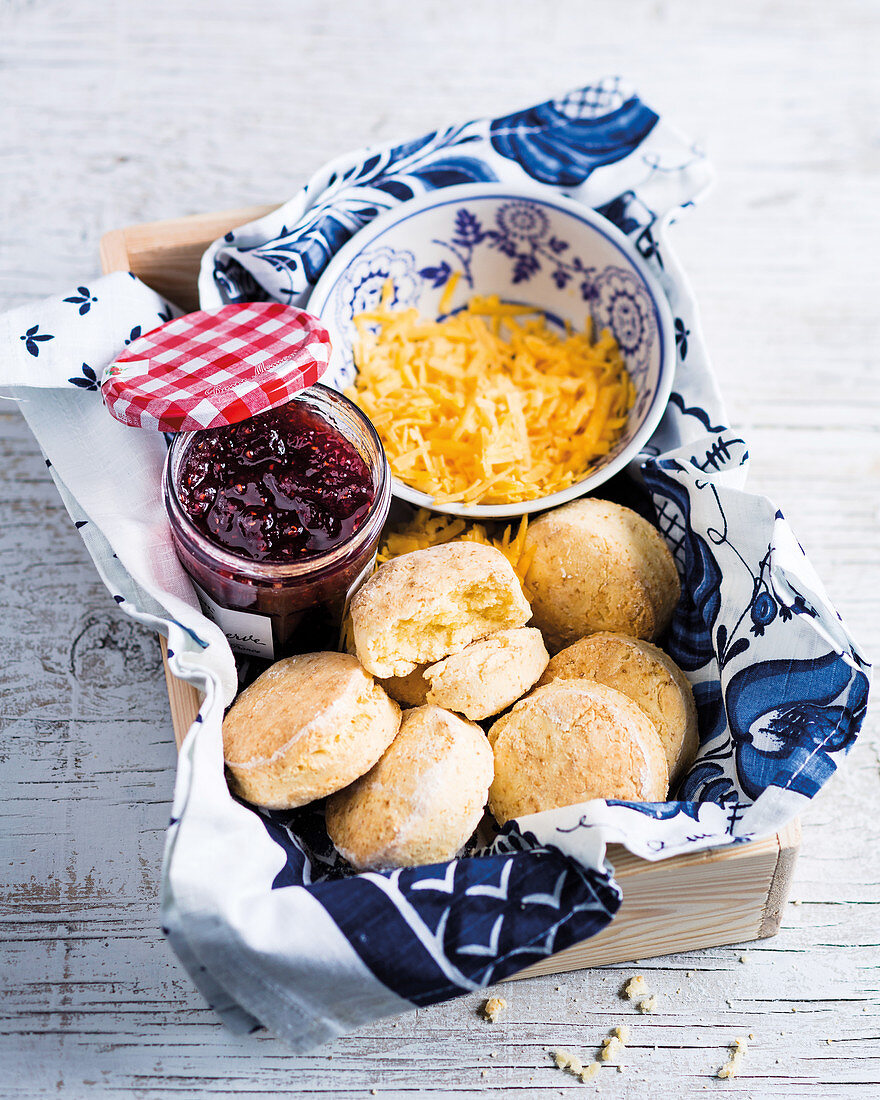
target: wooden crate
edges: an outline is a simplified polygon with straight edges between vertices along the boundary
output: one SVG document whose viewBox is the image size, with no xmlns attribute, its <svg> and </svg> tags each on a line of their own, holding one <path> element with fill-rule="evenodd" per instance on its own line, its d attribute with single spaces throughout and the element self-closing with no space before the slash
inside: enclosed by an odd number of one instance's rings
<svg viewBox="0 0 880 1100">
<path fill-rule="evenodd" d="M 800 824 L 796 821 L 776 835 L 750 844 L 680 856 L 656 863 L 646 862 L 614 844 L 608 850 L 623 892 L 622 908 L 611 925 L 603 932 L 520 972 L 515 978 L 570 970 L 764 938 L 774 935 L 779 928 L 800 843 Z M 257 206 L 128 227 L 105 234 L 100 245 L 103 271 L 130 271 L 183 309 L 197 309 L 197 277 L 201 255 L 210 242 L 235 227 L 271 211 L 273 206 Z M 174 729 L 178 747 L 197 714 L 201 697 L 192 686 L 171 676 L 161 641 Z"/>
</svg>

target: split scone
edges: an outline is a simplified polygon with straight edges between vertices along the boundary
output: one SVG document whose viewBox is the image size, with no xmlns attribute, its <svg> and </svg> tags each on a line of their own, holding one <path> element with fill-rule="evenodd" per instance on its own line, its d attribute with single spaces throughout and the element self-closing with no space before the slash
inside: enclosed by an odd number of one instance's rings
<svg viewBox="0 0 880 1100">
<path fill-rule="evenodd" d="M 489 794 L 489 808 L 500 825 L 512 818 L 597 799 L 617 799 L 635 801 L 664 801 L 668 791 L 668 772 L 665 753 L 658 732 L 644 711 L 621 692 L 589 680 L 558 680 L 535 690 L 494 723 L 488 735 L 494 753 L 495 775 Z"/>
<path fill-rule="evenodd" d="M 330 652 L 321 652 L 290 657 L 271 666 L 238 697 L 223 721 L 224 754 L 234 792 L 255 805 L 275 809 L 297 808 L 347 786 L 373 766 L 397 734 L 400 724 L 400 710 L 352 655 Z"/>
<path fill-rule="evenodd" d="M 526 627 L 498 631 L 432 664 L 422 664 L 406 676 L 382 679 L 378 681 L 392 698 L 405 705 L 416 706 L 432 703 L 476 721 L 498 714 L 519 699 L 537 682 L 549 659 L 540 630 Z"/>
<path fill-rule="evenodd" d="M 648 642 L 619 634 L 600 632 L 580 640 L 555 655 L 550 661 L 540 681 L 541 686 L 556 680 L 582 678 L 593 680 L 622 692 L 639 705 L 653 721 L 664 747 L 671 783 L 675 783 L 694 759 L 699 747 L 697 715 L 692 688 L 684 674 L 665 652 Z"/>
<path fill-rule="evenodd" d="M 481 819 L 493 773 L 493 754 L 483 731 L 476 725 L 435 706 L 429 705 L 405 712 L 398 735 L 372 770 L 328 801 L 326 812 L 327 832 L 338 851 L 358 870 L 376 870 L 433 863 L 452 859 L 474 831 Z"/>
<path fill-rule="evenodd" d="M 350 610 L 355 652 L 367 671 L 378 677 L 406 676 L 420 664 L 432 663 L 498 630 L 523 626 L 532 615 L 515 572 L 503 554 L 493 547 L 469 542 L 452 542 L 400 555 L 384 564 L 363 584 L 352 601 Z"/>
<path fill-rule="evenodd" d="M 499 631 L 428 667 L 423 674 L 429 685 L 426 701 L 459 713 L 472 720 L 481 720 L 499 713 L 522 697 L 537 681 L 546 667 L 549 657 L 540 631 L 533 627 Z"/>
<path fill-rule="evenodd" d="M 680 594 L 680 582 L 672 555 L 659 531 L 635 512 L 616 504 L 594 498 L 583 498 L 546 513 L 529 526 L 525 542 L 526 552 L 533 553 L 524 586 L 534 614 L 533 625 L 540 628 L 551 654 L 596 631 L 613 631 L 649 640 L 658 636 L 668 625 Z"/>
</svg>

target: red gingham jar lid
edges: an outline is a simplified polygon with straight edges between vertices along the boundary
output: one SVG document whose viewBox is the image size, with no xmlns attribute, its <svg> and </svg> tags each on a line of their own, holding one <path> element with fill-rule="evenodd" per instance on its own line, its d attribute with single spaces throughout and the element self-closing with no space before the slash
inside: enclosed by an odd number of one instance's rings
<svg viewBox="0 0 880 1100">
<path fill-rule="evenodd" d="M 285 403 L 296 393 L 318 381 L 328 366 L 331 348 L 329 334 L 317 318 L 300 309 L 274 302 L 234 304 L 179 317 L 134 340 L 105 371 L 101 386 L 104 402 L 113 416 L 126 425 L 172 432 L 207 429 L 233 424 Z"/>
</svg>

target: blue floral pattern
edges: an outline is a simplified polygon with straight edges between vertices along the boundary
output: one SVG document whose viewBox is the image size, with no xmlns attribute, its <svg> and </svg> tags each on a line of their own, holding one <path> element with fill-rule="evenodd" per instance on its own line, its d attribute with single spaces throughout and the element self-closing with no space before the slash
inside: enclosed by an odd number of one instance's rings
<svg viewBox="0 0 880 1100">
<path fill-rule="evenodd" d="M 754 800 L 770 785 L 781 786 L 812 798 L 836 768 L 832 754 L 849 751 L 864 715 L 867 701 L 867 679 L 863 672 L 857 674 L 833 652 L 812 660 L 771 660 L 744 667 L 730 680 L 725 699 L 735 753 L 737 776 L 746 795 Z"/>
<path fill-rule="evenodd" d="M 594 87 L 493 120 L 490 127 L 492 147 L 501 155 L 518 162 L 532 178 L 543 183 L 569 187 L 580 184 L 598 167 L 623 159 L 641 144 L 658 121 L 658 116 L 633 95 L 624 99 L 617 81 Z"/>
<path fill-rule="evenodd" d="M 87 287 L 83 286 L 78 286 L 76 294 L 63 299 L 64 301 L 78 306 L 78 311 L 80 315 L 84 315 L 88 313 L 93 305 L 98 301 L 97 297 L 93 296 Z"/>
<path fill-rule="evenodd" d="M 32 357 L 38 357 L 40 352 L 40 344 L 54 339 L 53 335 L 39 332 L 39 325 L 35 324 L 26 330 L 25 334 L 19 338 L 25 345 L 26 350 Z"/>
<path fill-rule="evenodd" d="M 340 172 L 333 172 L 326 181 L 326 195 L 290 223 L 285 221 L 270 239 L 248 246 L 232 232 L 226 235 L 223 248 L 215 258 L 215 280 L 226 302 L 260 300 L 272 297 L 298 304 L 315 284 L 338 249 L 379 214 L 424 192 L 459 184 L 492 181 L 497 177 L 483 158 L 469 155 L 466 146 L 475 139 L 471 125 L 458 126 L 370 155 Z M 267 291 L 267 279 L 256 274 L 263 269 L 274 274 L 271 296 Z"/>
<path fill-rule="evenodd" d="M 347 271 L 343 292 L 340 297 L 339 315 L 348 318 L 358 313 L 374 309 L 379 303 L 386 286 L 390 284 L 392 296 L 387 300 L 391 308 L 405 308 L 417 302 L 421 278 L 425 277 L 423 272 L 417 272 L 415 268 L 415 256 L 410 252 L 399 252 L 383 246 L 371 251 L 370 255 L 354 262 Z M 439 277 L 435 274 L 434 281 Z"/>
<path fill-rule="evenodd" d="M 682 576 L 683 594 L 664 647 L 683 668 L 693 674 L 703 750 L 682 786 L 679 797 L 747 807 L 773 785 L 812 797 L 835 767 L 833 753 L 848 751 L 861 722 L 867 698 L 866 665 L 852 645 L 846 653 L 816 650 L 821 636 L 807 626 L 800 628 L 803 646 L 812 635 L 813 657 L 777 659 L 781 644 L 780 630 L 790 635 L 795 619 L 815 619 L 820 613 L 811 602 L 779 577 L 776 559 L 780 551 L 773 541 L 761 551 L 728 517 L 728 510 L 741 504 L 735 491 L 723 489 L 718 478 L 732 464 L 746 461 L 743 442 L 726 433 L 708 438 L 701 457 L 656 459 L 646 464 L 645 478 L 657 506 L 660 526 L 673 546 Z M 724 590 L 733 586 L 746 597 L 738 604 L 724 603 Z M 701 515 L 699 521 L 692 512 L 698 497 Z M 718 553 L 725 555 L 726 567 L 719 565 Z"/>
<path fill-rule="evenodd" d="M 572 92 L 560 98 L 486 122 L 480 119 L 428 134 L 421 139 L 365 152 L 346 166 L 315 177 L 301 198 L 270 217 L 272 232 L 232 231 L 213 247 L 213 287 L 223 303 L 274 298 L 301 306 L 339 248 L 379 214 L 424 193 L 459 184 L 528 178 L 561 189 L 582 183 L 596 168 L 624 159 L 643 144 L 658 124 L 658 116 L 615 76 Z M 637 225 L 649 227 L 657 213 L 642 206 L 631 190 L 600 209 L 619 210 L 619 224 L 627 234 Z M 531 264 L 527 251 L 521 262 L 524 278 Z M 660 158 L 655 158 L 657 172 L 665 171 Z"/>
<path fill-rule="evenodd" d="M 594 322 L 599 329 L 611 329 L 618 343 L 637 392 L 636 400 L 630 415 L 637 421 L 652 399 L 652 391 L 646 381 L 650 368 L 651 348 L 656 328 L 653 304 L 643 284 L 632 272 L 621 267 L 609 266 L 596 275 L 591 310 Z"/>
<path fill-rule="evenodd" d="M 87 363 L 82 363 L 81 368 L 81 375 L 69 378 L 68 381 L 74 386 L 78 388 L 93 391 L 97 391 L 100 387 L 96 373 Z"/>
<path fill-rule="evenodd" d="M 687 356 L 687 338 L 690 334 L 690 330 L 686 328 L 684 321 L 680 318 L 676 318 L 674 323 L 675 329 L 675 338 L 679 356 L 683 362 Z"/>
<path fill-rule="evenodd" d="M 454 256 L 466 283 L 473 288 L 472 260 L 475 248 L 484 243 L 511 259 L 512 284 L 526 283 L 546 265 L 551 272 L 554 284 L 562 290 L 573 278 L 577 283 L 581 298 L 592 303 L 599 295 L 596 279 L 596 268 L 584 264 L 580 257 L 569 255 L 569 243 L 551 234 L 549 218 L 539 204 L 523 200 L 513 200 L 500 207 L 495 216 L 495 228 L 485 228 L 477 215 L 463 207 L 455 214 L 453 235 L 447 240 L 435 240 L 436 244 L 449 250 Z M 436 267 L 422 268 L 419 274 L 436 286 L 444 285 L 454 269 L 444 262 Z"/>
</svg>

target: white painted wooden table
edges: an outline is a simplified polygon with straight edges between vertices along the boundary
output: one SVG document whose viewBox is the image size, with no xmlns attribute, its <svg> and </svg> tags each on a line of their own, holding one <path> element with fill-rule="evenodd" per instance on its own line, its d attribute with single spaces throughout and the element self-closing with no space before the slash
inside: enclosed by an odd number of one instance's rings
<svg viewBox="0 0 880 1100">
<path fill-rule="evenodd" d="M 880 322 L 877 312 L 880 180 L 880 9 L 873 0 L 742 0 L 734 5 L 637 0 L 615 3 L 433 0 L 355 3 L 212 0 L 5 0 L 0 12 L 0 308 L 65 290 L 97 274 L 100 233 L 133 222 L 285 198 L 326 158 L 365 141 L 413 136 L 438 123 L 534 102 L 609 70 L 632 74 L 648 101 L 708 144 L 719 174 L 718 188 L 674 235 L 703 305 L 705 325 L 733 420 L 752 442 L 752 483 L 782 506 L 854 631 L 874 654 L 880 652 Z M 0 771 L 0 1094 L 5 1097 L 195 1097 L 258 1094 L 517 1096 L 594 1089 L 552 1069 L 545 1048 L 558 1045 L 591 1057 L 610 1026 L 625 1021 L 633 1028 L 626 1070 L 599 1074 L 605 1096 L 880 1096 L 880 862 L 878 722 L 870 717 L 846 768 L 817 800 L 807 818 L 793 897 L 779 937 L 753 947 L 720 949 L 641 964 L 661 996 L 658 1014 L 639 1018 L 617 996 L 629 966 L 507 985 L 509 1010 L 496 1026 L 478 1021 L 473 996 L 374 1027 L 310 1057 L 293 1057 L 272 1037 L 231 1038 L 214 1019 L 161 939 L 157 908 L 159 862 L 174 777 L 175 754 L 157 643 L 114 609 L 59 501 L 32 440 L 13 408 L 0 408 L 0 548 L 3 588 Z M 742 1076 L 729 1084 L 713 1077 L 734 1035 L 755 1034 Z"/>
</svg>

